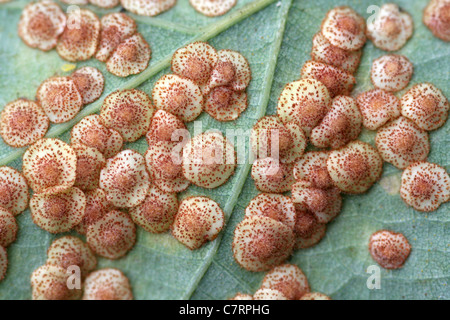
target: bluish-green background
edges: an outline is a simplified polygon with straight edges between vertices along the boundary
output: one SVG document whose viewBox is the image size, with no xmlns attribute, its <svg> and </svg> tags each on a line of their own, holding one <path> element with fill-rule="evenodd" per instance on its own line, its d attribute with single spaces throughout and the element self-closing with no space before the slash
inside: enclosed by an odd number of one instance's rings
<svg viewBox="0 0 450 320">
<path fill-rule="evenodd" d="M 329 225 L 325 238 L 316 247 L 296 252 L 290 261 L 300 266 L 306 274 L 314 291 L 320 291 L 336 299 L 450 299 L 448 285 L 450 256 L 449 205 L 444 205 L 435 212 L 427 214 L 414 211 L 403 203 L 398 193 L 398 187 L 401 171 L 386 163 L 382 179 L 367 194 L 356 196 L 345 196 L 342 214 Z M 210 18 L 199 15 L 185 0 L 180 0 L 174 8 L 154 18 L 133 16 L 138 20 L 139 30 L 149 42 L 153 52 L 149 68 L 139 75 L 123 79 L 110 75 L 103 64 L 94 59 L 75 65 L 79 67 L 87 65 L 98 67 L 106 77 L 105 92 L 99 100 L 86 107 L 73 122 L 51 127 L 49 135 L 68 140 L 67 131 L 84 115 L 98 111 L 105 96 L 116 89 L 136 87 L 150 94 L 154 83 L 163 74 L 168 73 L 171 54 L 178 48 L 194 40 L 207 40 L 218 49 L 237 49 L 248 58 L 252 69 L 253 79 L 248 89 L 249 107 L 236 122 L 222 124 L 204 114 L 199 118 L 203 123 L 203 129 L 216 128 L 224 131 L 229 128 L 249 129 L 263 114 L 275 114 L 277 98 L 286 83 L 298 79 L 301 66 L 308 59 L 313 35 L 319 31 L 321 21 L 328 10 L 338 5 L 349 5 L 367 18 L 372 14 L 366 12 L 369 5 L 380 5 L 386 1 L 280 0 L 238 0 L 238 5 L 223 17 Z M 191 186 L 181 197 L 192 194 L 205 194 L 216 200 L 227 213 L 227 227 L 216 240 L 193 252 L 180 245 L 170 234 L 154 235 L 139 229 L 137 245 L 126 257 L 117 261 L 99 259 L 99 267 L 113 266 L 122 269 L 130 279 L 136 299 L 223 299 L 231 297 L 237 292 L 252 293 L 257 289 L 264 274 L 247 272 L 235 263 L 231 253 L 232 236 L 235 225 L 241 221 L 247 204 L 257 192 L 249 175 L 250 163 L 241 164 L 231 180 L 225 185 L 212 191 Z M 27 47 L 17 35 L 17 23 L 26 1 L 14 1 L 0 6 L 0 109 L 8 102 L 21 97 L 33 99 L 37 88 L 42 81 L 53 75 L 68 75 L 64 71 L 68 63 L 59 58 L 56 51 L 43 52 Z M 428 81 L 433 83 L 450 97 L 448 82 L 450 78 L 450 44 L 436 39 L 421 22 L 426 0 L 402 1 L 394 1 L 413 16 L 415 27 L 414 36 L 398 53 L 406 55 L 414 64 L 415 71 L 411 84 Z M 45 263 L 47 247 L 55 237 L 35 226 L 28 210 L 18 217 L 19 232 L 17 241 L 8 248 L 9 266 L 6 278 L 0 285 L 0 299 L 29 299 L 31 295 L 29 276 L 34 269 Z M 412 245 L 412 253 L 403 269 L 392 271 L 382 270 L 381 290 L 369 290 L 366 285 L 368 266 L 374 264 L 367 250 L 368 239 L 373 232 L 383 228 L 391 229 L 404 234 Z M 429 160 L 450 168 L 449 138 L 450 124 L 430 133 L 432 147 Z M 369 42 L 365 45 L 354 94 L 372 88 L 369 77 L 371 62 L 384 53 Z M 0 140 L 0 163 L 21 167 L 20 156 L 23 151 L 9 148 Z M 144 153 L 147 147 L 146 140 L 142 139 L 128 146 Z M 374 132 L 364 131 L 360 139 L 373 143 Z M 121 9 L 103 10 L 89 6 L 100 14 Z"/>
</svg>

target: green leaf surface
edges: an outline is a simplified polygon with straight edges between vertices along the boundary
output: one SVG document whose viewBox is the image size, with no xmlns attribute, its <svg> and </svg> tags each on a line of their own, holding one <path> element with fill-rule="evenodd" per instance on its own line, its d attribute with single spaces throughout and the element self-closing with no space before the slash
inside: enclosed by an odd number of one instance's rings
<svg viewBox="0 0 450 320">
<path fill-rule="evenodd" d="M 297 251 L 290 261 L 299 265 L 307 275 L 313 290 L 325 293 L 336 299 L 450 299 L 448 286 L 450 257 L 449 206 L 445 205 L 435 212 L 427 214 L 417 212 L 405 206 L 395 189 L 402 172 L 386 163 L 382 179 L 367 194 L 356 196 L 345 196 L 342 214 L 329 225 L 326 237 L 314 248 Z M 98 67 L 106 77 L 105 92 L 99 100 L 85 107 L 77 117 L 69 123 L 52 126 L 48 136 L 57 136 L 67 141 L 70 128 L 84 116 L 98 111 L 105 96 L 116 89 L 136 87 L 150 94 L 154 83 L 162 74 L 169 73 L 170 55 L 184 44 L 197 40 L 208 41 L 218 49 L 231 49 L 241 51 L 248 59 L 252 69 L 253 79 L 248 89 L 250 106 L 236 122 L 218 123 L 206 114 L 201 115 L 203 130 L 214 128 L 224 132 L 228 129 L 250 129 L 257 119 L 265 114 L 275 114 L 277 98 L 285 84 L 298 78 L 301 66 L 309 57 L 311 41 L 327 11 L 337 5 L 333 0 L 308 1 L 304 0 L 239 0 L 238 5 L 223 17 L 207 18 L 194 11 L 187 1 L 180 0 L 174 8 L 154 18 L 133 16 L 138 22 L 139 30 L 151 45 L 153 54 L 149 67 L 141 74 L 123 79 L 110 75 L 103 64 L 95 60 L 78 63 L 77 67 L 88 65 Z M 212 190 L 190 187 L 180 198 L 195 194 L 209 196 L 218 202 L 224 210 L 228 219 L 226 228 L 216 240 L 195 251 L 190 251 L 174 240 L 170 234 L 154 235 L 138 229 L 137 245 L 126 257 L 116 261 L 99 259 L 99 267 L 116 267 L 124 271 L 131 280 L 135 297 L 139 299 L 226 299 L 238 292 L 252 293 L 257 289 L 264 274 L 247 272 L 235 263 L 231 253 L 231 245 L 234 227 L 242 220 L 247 203 L 258 193 L 249 175 L 251 165 L 247 162 L 240 165 L 231 180 L 222 187 Z M 15 1 L 0 7 L 0 107 L 19 97 L 33 98 L 40 83 L 48 77 L 55 75 L 68 75 L 62 69 L 67 63 L 59 58 L 55 50 L 46 53 L 26 47 L 17 36 L 17 23 L 25 1 Z M 9 267 L 6 279 L 0 283 L 0 299 L 29 299 L 31 295 L 29 276 L 34 269 L 45 263 L 47 246 L 58 236 L 51 235 L 33 224 L 28 210 L 18 217 L 19 232 L 17 241 L 8 248 Z M 440 88 L 450 98 L 449 72 L 450 45 L 434 38 L 421 22 L 422 11 L 428 1 L 394 0 L 414 17 L 415 35 L 399 53 L 407 56 L 414 63 L 415 71 L 411 84 L 428 81 Z M 381 270 L 381 290 L 368 290 L 366 268 L 374 264 L 367 250 L 368 239 L 373 232 L 384 228 L 404 233 L 413 246 L 411 255 L 403 269 L 392 271 Z M 429 159 L 450 169 L 450 155 L 448 151 L 450 124 L 430 133 L 432 148 Z M 372 88 L 369 78 L 371 61 L 384 53 L 368 42 L 357 75 L 356 93 Z M 11 165 L 20 169 L 23 150 L 11 149 L 0 140 L 0 165 Z M 381 5 L 383 1 L 353 0 L 338 3 L 349 5 L 367 18 L 371 15 L 365 11 L 371 5 Z M 143 153 L 147 147 L 145 139 L 127 146 Z M 373 143 L 374 132 L 364 131 L 361 140 Z M 111 10 L 103 10 L 89 6 L 100 15 Z"/>
</svg>

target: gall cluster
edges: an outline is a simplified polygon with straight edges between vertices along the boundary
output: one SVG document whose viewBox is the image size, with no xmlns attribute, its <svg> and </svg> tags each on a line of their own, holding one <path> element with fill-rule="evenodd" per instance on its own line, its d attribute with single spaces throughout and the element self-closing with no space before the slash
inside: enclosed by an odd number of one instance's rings
<svg viewBox="0 0 450 320">
<path fill-rule="evenodd" d="M 96 257 L 88 245 L 79 238 L 74 236 L 63 236 L 53 241 L 47 251 L 47 260 L 45 264 L 34 271 L 31 276 L 32 300 L 39 300 L 133 300 L 133 294 L 127 277 L 119 269 L 109 268 L 95 270 L 97 263 Z M 80 271 L 80 280 L 83 284 L 82 288 L 69 288 L 68 284 L 72 273 L 73 267 L 78 267 Z"/>
<path fill-rule="evenodd" d="M 45 51 L 55 48 L 62 59 L 73 62 L 87 60 L 93 57 L 106 64 L 108 71 L 119 77 L 125 77 L 142 72 L 147 68 L 151 55 L 151 50 L 147 42 L 141 34 L 137 32 L 137 26 L 134 20 L 123 13 L 114 13 L 106 14 L 100 19 L 91 11 L 87 9 L 73 10 L 66 15 L 57 4 L 49 0 L 43 0 L 38 2 L 28 4 L 23 10 L 18 27 L 18 34 L 28 46 Z M 68 90 L 67 97 L 60 97 L 64 102 L 81 106 L 77 100 L 81 100 L 72 90 Z M 78 82 L 81 91 L 90 85 L 88 80 L 80 78 Z M 95 1 L 109 7 L 108 1 Z M 90 95 L 85 96 L 81 97 L 85 100 L 90 100 Z M 74 105 L 71 112 L 76 109 Z M 96 75 L 90 75 L 96 79 Z M 56 97 L 51 95 L 52 100 Z"/>
<path fill-rule="evenodd" d="M 237 264 L 250 271 L 262 271 L 269 270 L 285 262 L 294 250 L 312 247 L 324 237 L 327 224 L 339 214 L 342 204 L 341 194 L 361 194 L 367 192 L 381 177 L 384 160 L 403 170 L 400 194 L 405 203 L 420 211 L 433 211 L 450 199 L 450 177 L 444 168 L 426 161 L 430 148 L 428 132 L 442 126 L 447 119 L 450 106 L 447 99 L 440 90 L 430 83 L 419 83 L 413 86 L 399 99 L 395 94 L 408 86 L 413 74 L 413 65 L 405 56 L 394 54 L 385 55 L 373 61 L 371 78 L 374 88 L 355 97 L 350 96 L 356 81 L 353 74 L 357 69 L 366 39 L 370 39 L 375 46 L 387 51 L 395 51 L 403 47 L 412 35 L 413 26 L 411 16 L 393 4 L 386 4 L 372 23 L 366 26 L 365 20 L 350 7 L 338 7 L 331 10 L 323 21 L 320 32 L 314 36 L 310 60 L 305 63 L 300 73 L 300 79 L 287 84 L 279 96 L 276 116 L 264 116 L 254 126 L 252 132 L 252 150 L 256 158 L 252 168 L 252 175 L 256 188 L 262 193 L 251 200 L 246 209 L 244 220 L 235 227 L 232 251 Z M 369 248 L 370 254 L 383 268 L 394 269 L 403 266 L 412 248 L 402 234 L 382 230 L 371 236 Z M 286 291 L 268 286 L 257 291 L 254 296 L 238 295 L 236 299 L 293 299 L 292 288 Z M 369 130 L 377 130 L 375 142 L 376 146 L 357 140 L 363 127 Z M 321 150 L 305 152 L 308 141 Z M 320 294 L 311 294 L 307 299 L 320 298 Z M 290 197 L 281 194 L 290 191 Z"/>
<path fill-rule="evenodd" d="M 7 104 L 2 111 L 0 115 L 0 135 L 8 146 L 18 148 L 28 146 L 33 144 L 45 136 L 49 128 L 50 123 L 63 123 L 69 121 L 74 118 L 84 105 L 88 104 L 98 99 L 102 94 L 104 87 L 104 79 L 102 74 L 98 69 L 91 67 L 83 67 L 76 70 L 69 76 L 57 76 L 51 77 L 42 82 L 36 93 L 36 101 L 21 98 Z"/>
<path fill-rule="evenodd" d="M 220 132 L 205 132 L 181 144 L 179 139 L 174 139 L 174 134 L 187 132 L 185 122 L 194 120 L 204 108 L 206 97 L 210 99 L 210 107 L 221 120 L 234 120 L 247 106 L 245 90 L 250 80 L 250 69 L 246 59 L 237 52 L 229 50 L 217 51 L 207 43 L 197 42 L 175 52 L 172 65 L 173 73 L 157 81 L 151 97 L 144 91 L 133 89 L 115 91 L 105 98 L 99 114 L 86 116 L 71 129 L 70 144 L 58 139 L 38 137 L 27 143 L 32 145 L 24 152 L 22 173 L 7 167 L 0 169 L 1 240 L 1 277 L 5 275 L 7 262 L 5 247 L 15 240 L 18 227 L 14 217 L 29 206 L 33 222 L 48 233 L 57 234 L 75 230 L 86 237 L 86 243 L 74 236 L 66 236 L 54 241 L 50 247 L 46 264 L 36 270 L 31 277 L 33 299 L 57 300 L 68 299 L 129 299 L 133 297 L 128 280 L 118 269 L 104 269 L 96 271 L 96 255 L 114 260 L 124 256 L 135 246 L 137 225 L 151 233 L 162 233 L 170 230 L 175 238 L 189 249 L 193 250 L 216 238 L 225 225 L 225 214 L 217 203 L 208 197 L 194 196 L 178 200 L 177 193 L 184 191 L 191 184 L 210 189 L 224 185 L 236 170 L 236 155 L 234 147 Z M 103 89 L 103 76 L 86 67 L 76 71 L 69 77 L 48 80 L 39 88 L 40 95 L 36 107 L 48 121 L 43 102 L 60 113 L 55 116 L 68 116 L 60 107 L 52 105 L 58 99 L 51 99 L 62 86 L 73 95 L 80 106 L 98 98 Z M 69 276 L 66 272 L 70 266 L 78 266 L 82 274 L 83 290 L 70 290 L 66 285 Z M 124 147 L 125 143 L 134 142 L 144 136 L 149 146 L 145 155 Z M 76 104 L 64 101 L 63 105 L 69 108 Z M 20 100 L 19 107 L 31 101 Z M 28 188 L 34 192 L 30 199 Z"/>
<path fill-rule="evenodd" d="M 265 276 L 259 288 L 253 295 L 240 293 L 237 294 L 229 300 L 332 300 L 327 296 L 318 292 L 311 292 L 307 278 L 303 272 L 298 266 L 291 264 L 284 264 L 272 268 Z"/>
</svg>

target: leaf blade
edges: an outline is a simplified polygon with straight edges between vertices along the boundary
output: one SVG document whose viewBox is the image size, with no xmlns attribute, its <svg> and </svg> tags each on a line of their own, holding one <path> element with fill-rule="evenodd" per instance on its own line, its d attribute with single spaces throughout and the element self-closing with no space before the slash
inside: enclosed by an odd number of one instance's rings
<svg viewBox="0 0 450 320">
<path fill-rule="evenodd" d="M 397 194 L 391 196 L 379 182 L 366 195 L 345 197 L 343 212 L 329 227 L 326 238 L 316 247 L 296 252 L 290 261 L 299 265 L 307 275 L 314 290 L 321 291 L 339 299 L 394 299 L 450 298 L 447 285 L 450 276 L 449 265 L 450 222 L 448 205 L 442 206 L 437 212 L 426 215 L 407 208 Z M 332 0 L 300 1 L 282 0 L 280 6 L 269 0 L 264 0 L 268 7 L 253 15 L 242 15 L 233 26 L 227 25 L 222 18 L 209 19 L 194 13 L 186 0 L 156 19 L 142 17 L 139 27 L 154 49 L 152 73 L 132 82 L 107 75 L 103 65 L 93 61 L 77 64 L 97 66 L 108 76 L 106 94 L 118 88 L 134 86 L 151 93 L 152 85 L 162 74 L 170 72 L 167 59 L 175 49 L 193 40 L 192 31 L 180 32 L 184 25 L 195 27 L 218 49 L 228 48 L 241 51 L 248 57 L 255 75 L 249 87 L 250 107 L 237 122 L 225 124 L 216 122 L 204 114 L 200 117 L 205 129 L 215 127 L 224 132 L 229 128 L 248 130 L 265 111 L 274 115 L 278 96 L 285 84 L 298 78 L 301 66 L 308 59 L 312 36 L 319 30 L 321 21 L 327 10 L 335 6 Z M 99 267 L 116 267 L 123 270 L 130 278 L 136 298 L 159 299 L 226 299 L 241 291 L 251 294 L 257 289 L 264 274 L 247 272 L 235 263 L 231 253 L 234 226 L 242 220 L 245 206 L 258 193 L 249 175 L 250 165 L 239 165 L 238 171 L 228 184 L 215 190 L 208 190 L 192 187 L 182 197 L 189 195 L 207 195 L 219 202 L 230 217 L 219 239 L 192 253 L 167 234 L 153 236 L 139 228 L 137 246 L 123 259 L 117 261 L 99 260 Z M 64 63 L 55 52 L 43 53 L 26 47 L 16 35 L 15 26 L 18 20 L 18 9 L 26 1 L 17 1 L 0 8 L 0 40 L 5 46 L 0 49 L 0 105 L 23 95 L 31 98 L 40 82 L 60 70 Z M 0 283 L 0 299 L 26 299 L 30 297 L 29 276 L 34 269 L 45 263 L 47 247 L 56 236 L 48 234 L 33 224 L 28 211 L 18 217 L 19 229 L 18 240 L 9 248 L 10 266 L 6 279 Z M 431 81 L 450 96 L 447 80 L 450 76 L 448 68 L 444 67 L 450 55 L 449 45 L 434 38 L 421 23 L 421 11 L 428 1 L 397 0 L 398 4 L 412 14 L 416 25 L 414 36 L 399 53 L 409 56 L 416 68 L 412 82 Z M 368 254 L 367 241 L 371 233 L 381 228 L 390 228 L 405 233 L 413 245 L 413 251 L 404 269 L 397 271 L 382 271 L 382 290 L 372 291 L 367 289 L 365 268 L 373 262 Z M 448 122 L 444 127 L 430 134 L 432 149 L 429 160 L 443 165 L 450 169 L 450 154 L 448 150 L 450 127 Z M 368 78 L 371 61 L 384 53 L 368 43 L 365 48 L 362 62 L 357 74 L 357 93 L 372 87 Z M 366 9 L 371 4 L 381 5 L 381 0 L 351 0 L 347 3 L 367 18 Z M 400 171 L 389 165 L 385 165 L 383 179 L 397 180 Z M 238 14 L 251 0 L 240 0 L 237 8 L 224 18 Z M 145 140 L 126 146 L 142 152 L 146 149 Z M 373 142 L 374 133 L 365 131 L 361 137 L 364 141 Z M 11 163 L 16 168 L 22 167 L 17 155 Z M 66 132 L 58 137 L 68 141 L 69 137 L 67 130 L 61 130 Z M 0 159 L 10 149 L 0 147 Z M 29 73 L 36 73 L 35 77 L 20 79 Z M 211 20 L 217 27 L 208 29 Z M 277 50 L 277 42 L 281 42 L 281 48 Z"/>
</svg>

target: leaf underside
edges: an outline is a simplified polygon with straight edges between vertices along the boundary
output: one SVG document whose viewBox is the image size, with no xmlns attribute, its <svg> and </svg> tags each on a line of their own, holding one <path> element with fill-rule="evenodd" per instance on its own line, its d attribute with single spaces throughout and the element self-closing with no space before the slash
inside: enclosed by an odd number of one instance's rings
<svg viewBox="0 0 450 320">
<path fill-rule="evenodd" d="M 450 257 L 449 206 L 445 205 L 435 212 L 426 214 L 415 211 L 404 204 L 396 189 L 402 172 L 386 163 L 382 179 L 366 194 L 355 196 L 344 196 L 344 205 L 341 215 L 328 226 L 326 237 L 316 247 L 296 252 L 290 261 L 300 266 L 307 276 L 313 290 L 325 293 L 336 299 L 450 299 L 448 286 Z M 79 64 L 77 68 L 86 65 L 100 68 L 106 79 L 105 91 L 99 100 L 85 107 L 74 121 L 52 127 L 48 135 L 68 141 L 70 128 L 85 115 L 98 112 L 104 98 L 112 91 L 123 88 L 138 88 L 150 94 L 154 83 L 164 74 L 170 72 L 170 56 L 177 48 L 196 40 L 208 41 L 218 49 L 230 49 L 240 51 L 250 62 L 253 78 L 248 89 L 249 107 L 238 120 L 230 123 L 218 123 L 206 114 L 201 115 L 203 130 L 214 128 L 223 131 L 240 128 L 246 131 L 264 114 L 275 114 L 277 98 L 286 83 L 298 79 L 301 67 L 309 58 L 312 36 L 319 31 L 321 21 L 328 10 L 337 5 L 333 0 L 308 1 L 304 0 L 239 0 L 237 6 L 223 17 L 207 18 L 198 13 L 185 1 L 181 1 L 172 9 L 154 18 L 135 16 L 141 32 L 150 44 L 153 52 L 149 67 L 141 74 L 123 79 L 113 76 L 106 71 L 105 65 L 93 59 Z M 242 220 L 246 204 L 258 193 L 249 175 L 250 163 L 239 165 L 231 180 L 220 188 L 209 190 L 193 187 L 179 195 L 181 199 L 189 195 L 207 195 L 217 201 L 225 211 L 228 220 L 226 228 L 216 240 L 195 251 L 190 251 L 177 242 L 169 233 L 158 235 L 148 233 L 139 228 L 136 246 L 126 257 L 116 261 L 99 258 L 99 267 L 117 267 L 129 276 L 136 299 L 227 299 L 237 292 L 252 293 L 257 289 L 264 274 L 247 272 L 235 263 L 230 249 L 235 226 Z M 43 52 L 26 47 L 17 35 L 17 23 L 26 1 L 15 1 L 0 6 L 0 106 L 20 97 L 33 99 L 37 88 L 42 81 L 53 75 L 69 75 L 63 70 L 68 63 L 59 58 L 56 51 Z M 30 299 L 31 293 L 29 277 L 33 270 L 45 263 L 47 249 L 52 240 L 62 235 L 51 235 L 34 225 L 28 211 L 18 216 L 19 230 L 17 241 L 8 248 L 9 266 L 6 278 L 0 285 L 0 299 Z M 398 53 L 407 56 L 414 64 L 414 75 L 410 85 L 420 82 L 432 82 L 450 97 L 448 60 L 450 56 L 450 45 L 433 37 L 421 21 L 423 9 L 428 1 L 394 0 L 414 17 L 415 35 Z M 380 229 L 391 229 L 404 234 L 412 245 L 412 252 L 406 264 L 401 270 L 381 271 L 381 290 L 367 289 L 367 267 L 374 264 L 367 249 L 369 235 Z M 449 123 L 429 135 L 432 147 L 429 160 L 450 169 L 450 154 L 448 150 L 450 127 Z M 385 53 L 368 42 L 365 47 L 357 78 L 356 94 L 371 88 L 369 76 L 371 61 Z M 0 164 L 21 168 L 20 158 L 24 150 L 10 148 L 0 141 Z M 384 1 L 372 0 L 352 0 L 345 3 L 367 18 L 372 13 L 365 13 L 370 5 L 381 5 Z M 144 153 L 147 147 L 145 138 L 126 146 Z M 374 132 L 364 131 L 359 139 L 373 144 Z M 89 6 L 100 15 L 121 9 L 104 10 Z"/>
</svg>

